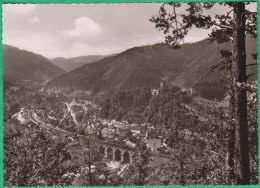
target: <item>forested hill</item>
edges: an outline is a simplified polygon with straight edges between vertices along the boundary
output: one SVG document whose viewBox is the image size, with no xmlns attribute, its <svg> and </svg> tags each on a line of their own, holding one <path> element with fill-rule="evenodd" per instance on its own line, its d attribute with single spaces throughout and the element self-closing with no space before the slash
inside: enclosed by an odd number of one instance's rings
<svg viewBox="0 0 260 188">
<path fill-rule="evenodd" d="M 72 58 L 65 58 L 59 57 L 51 59 L 52 63 L 64 70 L 64 71 L 68 72 L 84 65 L 89 63 L 93 63 L 94 62 L 102 59 L 107 56 L 95 55 L 90 55 L 88 56 L 83 56 Z"/>
<path fill-rule="evenodd" d="M 3 45 L 3 58 L 4 76 L 6 79 L 16 81 L 29 80 L 41 83 L 64 73 L 64 71 L 50 62 L 48 59 L 38 54 L 24 50 L 19 50 L 21 49 L 8 45 Z"/>
<path fill-rule="evenodd" d="M 184 120 L 180 122 L 185 123 L 192 125 L 194 125 L 190 123 L 194 120 L 188 116 L 184 115 L 191 115 L 189 111 L 185 108 L 183 104 L 188 104 L 192 102 L 192 96 L 186 93 L 181 91 L 180 88 L 174 86 L 164 85 L 159 91 L 158 95 L 152 95 L 149 88 L 136 89 L 121 91 L 115 94 L 102 105 L 101 116 L 108 119 L 125 120 L 131 122 L 140 123 L 144 123 L 148 122 L 154 125 L 165 126 L 170 129 L 180 116 L 185 116 Z M 187 128 L 187 126 L 184 127 Z"/>
<path fill-rule="evenodd" d="M 174 50 L 163 44 L 156 44 L 151 46 L 137 47 L 127 50 L 114 56 L 105 58 L 97 62 L 85 65 L 79 68 L 51 80 L 48 84 L 49 86 L 64 87 L 73 87 L 78 89 L 100 91 L 109 91 L 113 93 L 117 91 L 121 91 L 127 89 L 149 87 L 153 88 L 159 86 L 160 81 L 165 80 L 180 87 L 189 87 L 208 71 L 210 66 L 221 60 L 219 50 L 231 48 L 229 44 L 218 45 L 217 43 L 211 43 L 206 39 L 199 42 L 188 44 L 184 44 L 180 49 Z M 247 54 L 248 63 L 252 63 L 254 61 L 250 54 L 256 52 L 256 41 L 248 38 L 247 42 L 248 56 Z M 209 82 L 215 81 L 219 79 L 220 71 L 217 73 L 209 76 L 206 81 Z M 219 89 L 217 84 L 215 90 Z"/>
</svg>

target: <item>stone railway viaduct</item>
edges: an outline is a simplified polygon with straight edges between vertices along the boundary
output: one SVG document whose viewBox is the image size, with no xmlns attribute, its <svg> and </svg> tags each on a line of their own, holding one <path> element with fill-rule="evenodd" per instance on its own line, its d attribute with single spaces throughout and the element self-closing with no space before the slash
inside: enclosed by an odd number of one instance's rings
<svg viewBox="0 0 260 188">
<path fill-rule="evenodd" d="M 98 149 L 99 153 L 103 155 L 105 159 L 116 161 L 120 161 L 123 163 L 128 163 L 132 164 L 134 155 L 135 154 L 135 150 L 126 146 L 122 144 L 110 142 L 105 141 L 86 137 L 87 136 L 81 136 L 81 135 L 77 137 L 79 137 L 79 141 L 76 141 L 69 143 L 70 151 L 72 155 L 72 156 L 76 156 L 78 153 L 82 153 L 82 148 L 88 149 L 89 144 L 92 144 Z"/>
</svg>

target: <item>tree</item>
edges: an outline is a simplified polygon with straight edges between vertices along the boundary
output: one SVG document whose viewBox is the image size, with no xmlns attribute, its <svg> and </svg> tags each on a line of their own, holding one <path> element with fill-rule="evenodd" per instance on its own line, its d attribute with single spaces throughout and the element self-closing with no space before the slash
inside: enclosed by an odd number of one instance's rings
<svg viewBox="0 0 260 188">
<path fill-rule="evenodd" d="M 81 185 L 87 186 L 88 185 L 92 186 L 97 185 L 103 185 L 100 182 L 99 176 L 103 174 L 104 172 L 104 167 L 106 166 L 102 160 L 103 158 L 94 142 L 89 139 L 83 140 L 83 143 L 80 142 L 80 138 L 77 138 L 79 143 L 81 152 L 80 153 L 80 157 L 81 159 L 80 164 L 83 165 L 82 168 L 80 176 L 75 180 L 73 184 L 78 186 Z"/>
<path fill-rule="evenodd" d="M 250 75 L 246 75 L 246 62 L 245 39 L 245 33 L 249 34 L 254 37 L 256 37 L 256 12 L 251 12 L 245 9 L 245 3 L 239 2 L 232 3 L 219 3 L 219 6 L 229 6 L 230 10 L 224 15 L 216 15 L 215 19 L 208 15 L 203 14 L 204 11 L 212 8 L 217 3 L 188 3 L 187 14 L 178 14 L 177 9 L 183 5 L 180 3 L 166 3 L 161 6 L 158 15 L 149 20 L 155 23 L 155 27 L 167 34 L 165 38 L 166 43 L 175 48 L 179 48 L 184 38 L 192 27 L 195 27 L 203 29 L 213 29 L 209 37 L 210 41 L 217 41 L 218 43 L 233 42 L 233 49 L 228 57 L 221 60 L 214 65 L 211 69 L 201 80 L 205 78 L 208 74 L 217 68 L 220 68 L 231 64 L 232 70 L 231 78 L 232 82 L 228 81 L 234 91 L 234 100 L 231 109 L 234 108 L 235 126 L 235 153 L 237 184 L 250 184 L 249 158 L 248 131 L 247 104 L 247 90 L 243 88 L 234 87 L 234 85 L 246 83 Z M 233 11 L 233 17 L 230 15 Z"/>
<path fill-rule="evenodd" d="M 247 108 L 247 94 L 245 89 L 239 89 L 235 88 L 235 94 L 234 98 L 235 102 L 235 118 L 237 122 L 235 125 L 235 136 L 236 140 L 235 149 L 236 157 L 235 155 L 235 160 L 238 174 L 237 179 L 237 184 L 250 184 L 249 159 L 248 131 Z M 232 67 L 234 75 L 234 79 L 236 83 L 247 83 L 246 64 L 245 39 L 245 3 L 234 3 L 234 29 L 233 33 L 234 39 L 233 37 L 234 43 L 234 64 Z"/>
<path fill-rule="evenodd" d="M 136 150 L 132 157 L 133 157 L 133 163 L 130 167 L 130 172 L 128 176 L 129 178 L 124 182 L 122 182 L 126 185 L 136 185 L 140 186 L 145 185 L 146 181 L 147 176 L 148 177 L 150 169 L 149 164 L 152 161 L 151 156 L 151 152 L 150 148 L 147 148 L 145 141 L 139 140 L 136 148 L 134 149 Z"/>
<path fill-rule="evenodd" d="M 70 154 L 67 149 L 67 140 L 63 139 L 53 139 L 50 134 L 42 130 L 37 130 L 33 128 L 28 128 L 22 132 L 22 135 L 18 137 L 12 137 L 5 135 L 4 161 L 5 173 L 4 172 L 5 185 L 10 186 L 37 186 L 41 185 L 45 186 L 66 185 L 70 185 L 79 167 L 70 160 Z M 72 174 L 71 176 L 67 176 L 66 174 Z"/>
</svg>

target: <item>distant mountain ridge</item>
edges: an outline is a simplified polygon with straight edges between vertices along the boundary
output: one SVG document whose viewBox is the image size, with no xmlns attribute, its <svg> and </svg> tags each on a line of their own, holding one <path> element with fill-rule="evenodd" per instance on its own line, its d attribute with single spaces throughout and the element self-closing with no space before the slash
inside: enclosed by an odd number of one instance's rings
<svg viewBox="0 0 260 188">
<path fill-rule="evenodd" d="M 4 77 L 6 77 L 6 79 L 16 81 L 29 80 L 42 83 L 64 73 L 64 71 L 55 65 L 50 61 L 46 58 L 38 54 L 28 51 L 19 49 L 19 48 L 8 45 L 3 44 L 3 59 Z"/>
<path fill-rule="evenodd" d="M 53 79 L 48 84 L 49 86 L 60 87 L 72 87 L 85 90 L 116 92 L 117 91 L 126 89 L 148 87 L 159 87 L 159 83 L 163 80 L 183 88 L 192 86 L 198 79 L 208 71 L 210 66 L 216 63 L 220 60 L 220 49 L 229 49 L 231 48 L 230 44 L 225 44 L 219 45 L 214 42 L 210 44 L 208 39 L 206 39 L 201 41 L 189 44 L 182 45 L 180 49 L 171 49 L 164 44 L 157 44 L 149 46 L 138 47 L 132 48 L 111 57 L 107 57 L 95 63 L 90 63 Z M 256 53 L 256 40 L 248 37 L 247 40 L 247 63 L 254 63 L 255 61 L 250 54 L 252 53 Z M 218 81 L 222 71 L 217 71 L 205 79 L 208 81 Z"/>
<path fill-rule="evenodd" d="M 83 56 L 72 58 L 67 58 L 59 57 L 51 59 L 50 59 L 53 63 L 54 64 L 62 69 L 67 72 L 68 72 L 75 69 L 80 67 L 86 64 L 101 60 L 102 59 L 107 56 L 97 55 L 90 55 L 88 56 Z"/>
</svg>

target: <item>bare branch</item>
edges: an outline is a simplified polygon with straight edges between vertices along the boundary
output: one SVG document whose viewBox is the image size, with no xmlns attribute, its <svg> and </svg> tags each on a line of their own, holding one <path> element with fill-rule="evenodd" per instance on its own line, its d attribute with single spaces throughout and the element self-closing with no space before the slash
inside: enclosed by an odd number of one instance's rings
<svg viewBox="0 0 260 188">
<path fill-rule="evenodd" d="M 246 67 L 253 66 L 257 66 L 259 64 L 255 63 L 250 64 L 246 65 Z"/>
<path fill-rule="evenodd" d="M 229 60 L 233 57 L 231 56 L 227 58 L 225 58 L 223 59 L 218 62 L 213 66 L 209 72 L 208 72 L 202 77 L 194 84 L 193 85 L 191 88 L 193 88 L 200 82 L 205 78 L 218 67 L 218 65 L 222 63 L 226 60 Z"/>
</svg>

